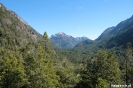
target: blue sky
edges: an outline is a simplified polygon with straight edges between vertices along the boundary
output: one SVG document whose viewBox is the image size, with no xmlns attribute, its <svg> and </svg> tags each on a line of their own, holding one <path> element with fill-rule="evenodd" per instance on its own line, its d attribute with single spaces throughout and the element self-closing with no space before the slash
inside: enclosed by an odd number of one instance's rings
<svg viewBox="0 0 133 88">
<path fill-rule="evenodd" d="M 50 37 L 53 34 L 60 32 L 63 32 L 69 35 L 71 35 L 75 37 L 80 37 L 85 36 L 89 38 L 94 40 L 95 39 L 107 28 L 112 26 L 116 26 L 119 22 L 125 20 L 133 15 L 133 0 L 0 0 L 0 3 L 4 4 L 7 8 L 14 11 L 22 18 L 31 26 L 37 31 L 41 34 L 42 34 L 46 31 Z"/>
</svg>

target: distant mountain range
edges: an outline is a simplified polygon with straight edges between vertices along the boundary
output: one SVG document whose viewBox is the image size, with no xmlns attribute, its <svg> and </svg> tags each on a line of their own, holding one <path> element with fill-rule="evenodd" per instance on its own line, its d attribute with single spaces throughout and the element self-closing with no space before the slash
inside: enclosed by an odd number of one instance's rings
<svg viewBox="0 0 133 88">
<path fill-rule="evenodd" d="M 57 46 L 61 48 L 71 48 L 76 47 L 74 46 L 81 42 L 87 40 L 91 40 L 89 38 L 85 37 L 78 37 L 74 38 L 73 36 L 67 35 L 65 33 L 61 32 L 58 33 L 53 35 L 51 35 L 50 40 L 51 38 L 51 42 L 52 40 L 56 45 Z"/>
<path fill-rule="evenodd" d="M 70 36 L 66 34 L 61 32 L 53 35 L 50 38 L 52 44 L 57 47 L 62 48 L 67 48 L 88 47 L 92 47 L 91 45 L 95 46 L 94 45 L 95 43 L 96 47 L 103 47 L 103 46 L 107 48 L 118 47 L 122 45 L 124 45 L 128 42 L 129 42 L 133 43 L 133 16 L 131 16 L 131 17 L 121 22 L 116 26 L 114 27 L 110 27 L 105 30 L 97 39 L 93 41 L 86 37 L 76 37 Z M 20 47 L 27 45 L 29 43 L 33 44 L 34 43 L 38 42 L 38 41 L 42 40 L 42 35 L 40 34 L 30 26 L 20 17 L 14 12 L 8 9 L 4 6 L 1 3 L 0 6 L 0 38 L 1 46 L 6 46 L 6 44 L 11 43 L 11 45 L 17 44 L 19 48 Z"/>
<path fill-rule="evenodd" d="M 124 44 L 126 44 L 128 42 L 132 42 L 132 35 L 126 32 L 129 32 L 129 29 L 131 33 L 133 31 L 131 30 L 133 25 L 133 16 L 131 16 L 131 17 L 121 22 L 116 26 L 110 27 L 105 30 L 98 38 L 93 41 L 86 37 L 79 37 L 75 38 L 71 36 L 67 35 L 66 34 L 61 32 L 51 36 L 50 39 L 57 45 L 62 48 L 72 48 L 76 46 L 77 47 L 86 47 L 91 45 L 92 44 L 96 44 L 100 45 L 101 43 L 99 42 L 102 42 L 103 43 L 104 41 L 104 47 L 113 47 L 114 45 L 117 46 Z M 126 35 L 127 35 L 126 37 L 125 35 Z M 125 37 L 124 39 L 124 35 Z M 119 40 L 118 38 L 119 36 Z M 130 41 L 129 39 L 130 37 Z M 105 43 L 106 41 L 106 45 Z"/>
<path fill-rule="evenodd" d="M 12 11 L 7 8 L 2 4 L 0 4 L 0 38 L 1 36 L 0 43 L 1 41 L 2 45 L 6 45 L 9 41 L 9 38 L 12 43 L 12 45 L 16 44 L 17 42 L 18 47 L 27 45 L 29 43 L 34 44 L 32 43 L 37 43 L 39 41 L 43 39 L 41 34 L 40 34 L 35 30 L 26 22 L 19 16 L 13 11 Z M 72 48 L 77 44 L 81 42 L 81 41 L 88 40 L 88 38 L 86 37 L 79 37 L 75 38 L 73 37 L 60 32 L 60 33 L 55 34 L 50 37 L 51 41 L 51 42 L 53 45 L 54 46 L 62 48 Z"/>
</svg>

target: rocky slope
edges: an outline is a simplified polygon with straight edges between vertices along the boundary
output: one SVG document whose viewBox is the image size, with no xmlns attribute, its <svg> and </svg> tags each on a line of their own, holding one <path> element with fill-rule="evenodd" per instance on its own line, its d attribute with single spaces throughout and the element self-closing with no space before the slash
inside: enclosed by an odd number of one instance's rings
<svg viewBox="0 0 133 88">
<path fill-rule="evenodd" d="M 0 42 L 2 46 L 5 46 L 9 44 L 10 42 L 12 45 L 16 45 L 20 47 L 21 45 L 21 47 L 24 46 L 29 43 L 35 43 L 42 39 L 42 35 L 41 35 L 37 32 L 29 25 L 19 16 L 14 12 L 8 9 L 4 6 L 1 3 L 0 5 Z"/>
</svg>

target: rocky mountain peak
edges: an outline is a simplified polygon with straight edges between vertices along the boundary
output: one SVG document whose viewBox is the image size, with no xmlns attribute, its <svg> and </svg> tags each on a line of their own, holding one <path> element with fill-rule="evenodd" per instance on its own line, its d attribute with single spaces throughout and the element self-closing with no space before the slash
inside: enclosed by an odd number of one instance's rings
<svg viewBox="0 0 133 88">
<path fill-rule="evenodd" d="M 82 41 L 88 40 L 88 38 L 86 37 L 76 37 L 76 38 L 72 36 L 66 34 L 62 32 L 59 32 L 59 33 L 52 35 L 51 35 L 50 39 L 54 42 L 59 46 L 62 48 L 71 48 L 76 47 L 74 46 Z"/>
<path fill-rule="evenodd" d="M 65 33 L 61 32 L 57 33 L 63 35 L 61 34 L 65 35 L 63 34 L 67 35 Z"/>
</svg>

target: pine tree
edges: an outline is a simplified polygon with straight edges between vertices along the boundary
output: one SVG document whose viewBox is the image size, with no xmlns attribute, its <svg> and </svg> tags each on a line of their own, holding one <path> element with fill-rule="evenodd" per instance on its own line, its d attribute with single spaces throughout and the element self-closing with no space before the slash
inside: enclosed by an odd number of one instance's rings
<svg viewBox="0 0 133 88">
<path fill-rule="evenodd" d="M 40 45 L 42 44 L 39 44 L 37 50 L 36 51 L 37 59 L 36 57 L 37 66 L 36 73 L 37 71 L 36 75 L 37 73 L 37 78 L 38 78 L 36 82 L 37 82 L 36 85 L 37 83 L 37 87 L 42 88 L 55 88 L 59 86 L 60 86 L 59 80 L 60 80 L 58 76 L 56 74 L 53 68 L 52 62 L 47 58 L 48 57 L 50 56 L 45 57 L 47 56 L 46 55 L 45 51 L 44 51 L 42 46 Z"/>
<path fill-rule="evenodd" d="M 48 37 L 47 32 L 44 32 L 42 44 L 43 42 L 44 46 L 45 53 L 51 53 L 52 51 L 51 50 L 51 46 L 50 41 Z"/>
<path fill-rule="evenodd" d="M 51 62 L 52 51 L 48 37 L 46 32 L 45 31 L 43 38 L 44 38 L 43 41 L 39 42 L 36 46 L 37 47 L 32 47 L 32 45 L 30 44 L 28 44 L 26 49 L 24 49 L 24 54 L 25 68 L 28 80 L 29 83 L 27 87 L 30 88 L 54 88 L 58 87 L 62 88 L 62 84 L 60 83 L 60 79 L 58 75 L 57 77 L 55 70 L 54 71 L 52 60 Z"/>
<path fill-rule="evenodd" d="M 132 61 L 133 63 L 132 50 L 131 43 L 127 43 L 127 47 L 125 53 L 125 79 L 126 85 L 128 85 L 133 82 L 132 67 L 133 69 Z"/>
<path fill-rule="evenodd" d="M 25 86 L 26 84 L 27 86 L 27 81 L 25 73 L 23 64 L 23 60 L 21 56 L 18 51 L 12 52 L 8 50 L 7 52 L 5 49 L 5 51 L 8 55 L 9 56 L 5 56 L 1 59 L 0 66 L 0 78 L 1 88 L 20 88 Z"/>
<path fill-rule="evenodd" d="M 97 83 L 96 88 L 109 88 L 109 87 L 106 80 L 102 79 L 103 78 L 98 78 L 98 85 Z"/>
<path fill-rule="evenodd" d="M 104 51 L 99 51 L 89 63 L 88 61 L 88 64 L 85 70 L 82 71 L 81 76 L 82 80 L 79 82 L 75 88 L 89 88 L 87 87 L 91 88 L 95 88 L 97 87 L 99 88 L 101 85 L 104 86 L 104 85 L 101 84 L 105 84 L 105 86 L 106 86 L 106 82 L 108 84 L 113 83 L 118 84 L 120 81 L 120 72 L 119 65 L 116 59 L 116 57 L 115 59 L 112 53 L 108 53 Z M 105 87 L 104 87 L 102 88 L 107 88 Z M 101 83 L 102 82 L 103 80 L 103 83 Z M 99 83 L 100 81 L 100 84 Z M 79 86 L 81 87 L 78 87 Z"/>
</svg>

